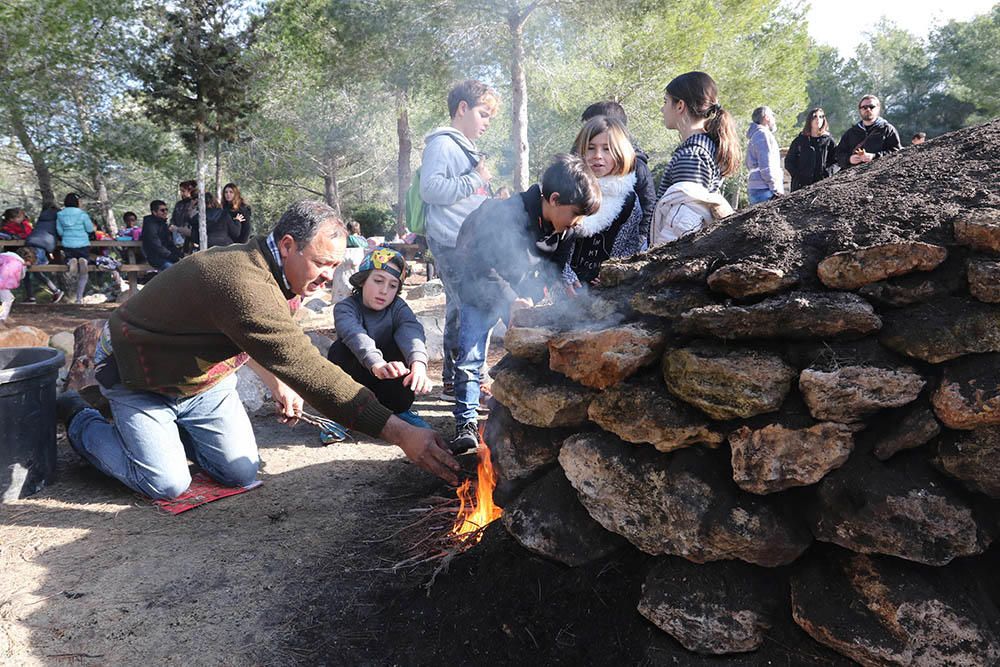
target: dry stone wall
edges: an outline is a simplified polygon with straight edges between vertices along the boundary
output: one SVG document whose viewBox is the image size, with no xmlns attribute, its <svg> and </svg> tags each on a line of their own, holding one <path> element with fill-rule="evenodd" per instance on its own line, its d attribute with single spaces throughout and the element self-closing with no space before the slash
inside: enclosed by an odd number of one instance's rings
<svg viewBox="0 0 1000 667">
<path fill-rule="evenodd" d="M 714 654 L 752 652 L 784 613 L 815 640 L 864 665 L 992 665 L 1000 661 L 1000 592 L 995 580 L 1000 484 L 1000 139 L 1000 120 L 934 140 L 742 213 L 692 238 L 603 266 L 600 287 L 588 295 L 518 312 L 505 338 L 509 355 L 493 371 L 495 404 L 484 433 L 500 475 L 496 494 L 508 532 L 533 552 L 576 566 L 625 547 L 648 553 L 648 579 L 635 605 L 640 613 L 691 651 Z"/>
</svg>

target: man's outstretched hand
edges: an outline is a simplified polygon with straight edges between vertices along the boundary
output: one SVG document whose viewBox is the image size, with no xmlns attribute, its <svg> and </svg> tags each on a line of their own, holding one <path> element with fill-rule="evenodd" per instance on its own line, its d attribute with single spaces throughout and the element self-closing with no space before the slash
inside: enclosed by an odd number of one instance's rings
<svg viewBox="0 0 1000 667">
<path fill-rule="evenodd" d="M 445 443 L 441 436 L 434 430 L 415 427 L 392 415 L 380 434 L 383 439 L 398 446 L 411 461 L 421 468 L 437 476 L 451 485 L 458 485 L 458 478 L 456 473 L 460 468 L 459 464 L 447 450 Z"/>
</svg>

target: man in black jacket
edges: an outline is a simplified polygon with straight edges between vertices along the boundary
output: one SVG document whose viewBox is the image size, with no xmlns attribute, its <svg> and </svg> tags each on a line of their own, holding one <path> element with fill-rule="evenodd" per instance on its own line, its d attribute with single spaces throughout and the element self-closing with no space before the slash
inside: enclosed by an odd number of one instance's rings
<svg viewBox="0 0 1000 667">
<path fill-rule="evenodd" d="M 855 165 L 867 163 L 875 159 L 901 150 L 900 136 L 897 129 L 880 116 L 880 101 L 875 95 L 865 95 L 859 102 L 860 122 L 850 128 L 844 133 L 836 150 L 837 160 L 842 170 Z"/>
<path fill-rule="evenodd" d="M 174 244 L 171 230 L 167 223 L 168 208 L 166 202 L 157 199 L 150 204 L 151 214 L 144 217 L 141 232 L 142 249 L 148 263 L 158 270 L 165 270 L 180 259 L 180 251 Z"/>
</svg>

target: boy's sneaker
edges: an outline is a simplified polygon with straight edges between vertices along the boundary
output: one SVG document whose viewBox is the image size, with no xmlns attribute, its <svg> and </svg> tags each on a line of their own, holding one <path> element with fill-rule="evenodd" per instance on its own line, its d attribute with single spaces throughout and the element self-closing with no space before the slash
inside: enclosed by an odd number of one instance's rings
<svg viewBox="0 0 1000 667">
<path fill-rule="evenodd" d="M 52 303 L 57 303 L 62 300 L 65 294 L 62 290 L 57 290 L 52 297 Z"/>
<path fill-rule="evenodd" d="M 455 437 L 449 444 L 449 448 L 453 454 L 458 455 L 477 448 L 479 443 L 479 436 L 477 422 L 467 422 L 456 427 L 456 433 Z"/>
<path fill-rule="evenodd" d="M 25 299 L 24 298 L 24 303 L 34 304 L 37 303 L 37 299 L 34 297 L 29 297 Z"/>
<path fill-rule="evenodd" d="M 428 423 L 419 416 L 416 411 L 408 410 L 407 411 L 395 413 L 395 415 L 404 421 L 416 427 L 430 429 L 431 427 Z"/>
<path fill-rule="evenodd" d="M 442 400 L 449 401 L 455 401 L 455 386 L 453 382 L 444 382 L 443 387 L 439 395 Z"/>
</svg>

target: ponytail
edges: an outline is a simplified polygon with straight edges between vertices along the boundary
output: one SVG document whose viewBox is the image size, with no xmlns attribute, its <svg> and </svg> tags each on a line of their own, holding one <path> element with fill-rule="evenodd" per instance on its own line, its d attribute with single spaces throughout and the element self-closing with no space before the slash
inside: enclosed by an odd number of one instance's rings
<svg viewBox="0 0 1000 667">
<path fill-rule="evenodd" d="M 705 123 L 705 130 L 717 145 L 716 158 L 722 176 L 727 177 L 737 172 L 742 162 L 742 155 L 739 138 L 736 131 L 735 123 L 731 114 L 722 107 L 718 107 Z"/>
</svg>

